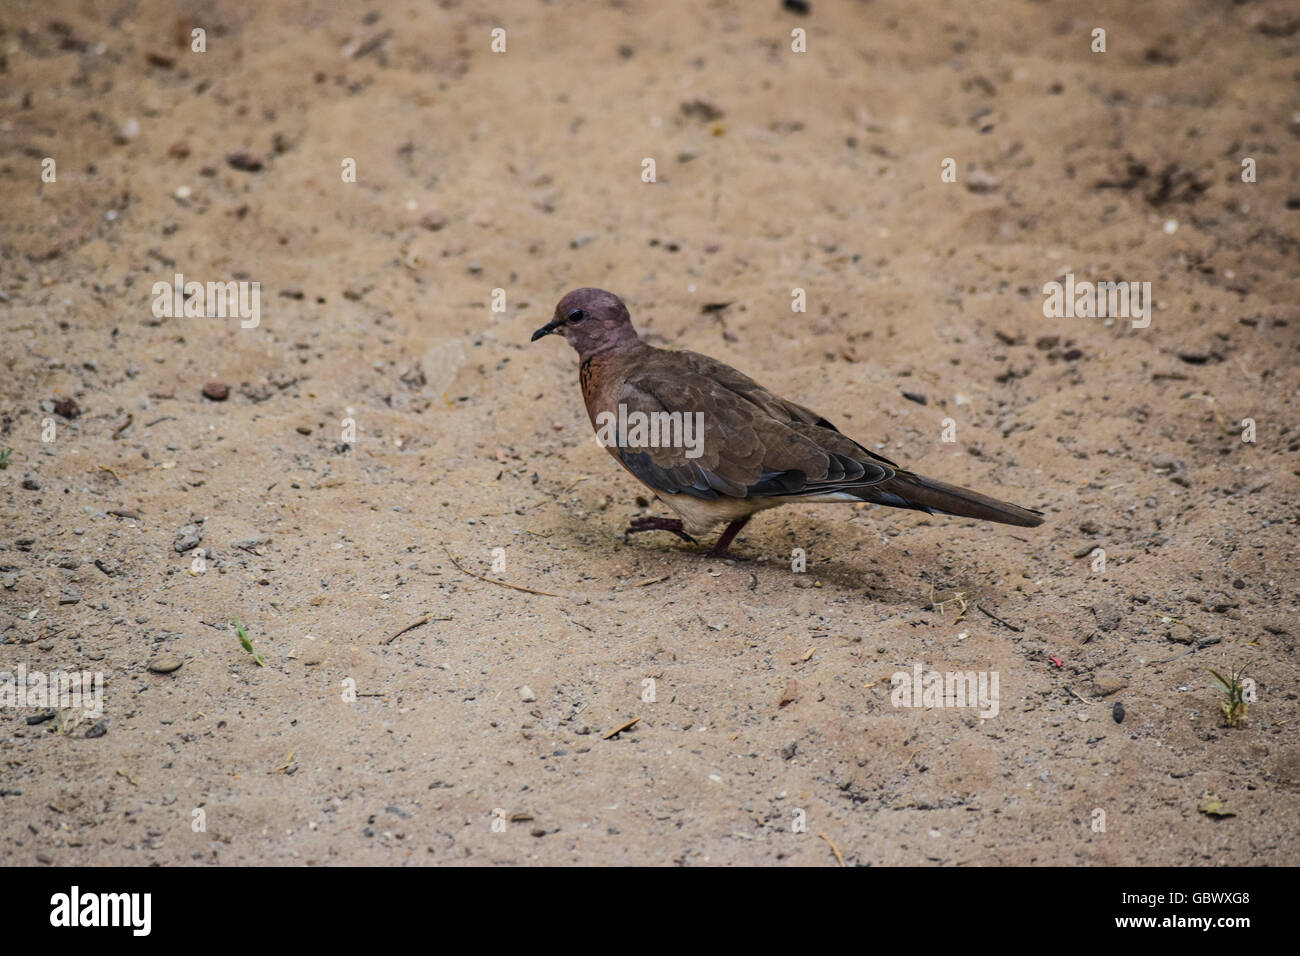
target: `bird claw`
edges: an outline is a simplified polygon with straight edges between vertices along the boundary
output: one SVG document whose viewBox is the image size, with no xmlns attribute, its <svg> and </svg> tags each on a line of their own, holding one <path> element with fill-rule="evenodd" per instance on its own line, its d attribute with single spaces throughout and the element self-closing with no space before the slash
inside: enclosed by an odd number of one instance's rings
<svg viewBox="0 0 1300 956">
<path fill-rule="evenodd" d="M 632 519 L 624 534 L 624 541 L 627 542 L 631 534 L 647 531 L 661 530 L 668 531 L 688 542 L 694 544 L 698 543 L 694 538 L 685 532 L 681 520 L 656 516 L 640 516 Z"/>
</svg>

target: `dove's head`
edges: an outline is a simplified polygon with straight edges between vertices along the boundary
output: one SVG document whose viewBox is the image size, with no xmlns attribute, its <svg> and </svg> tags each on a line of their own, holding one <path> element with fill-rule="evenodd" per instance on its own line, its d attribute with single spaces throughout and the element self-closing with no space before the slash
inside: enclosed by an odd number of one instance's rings
<svg viewBox="0 0 1300 956">
<path fill-rule="evenodd" d="M 597 288 L 580 288 L 567 293 L 557 305 L 552 320 L 533 334 L 532 341 L 553 333 L 559 333 L 583 358 L 628 347 L 638 342 L 639 338 L 632 325 L 629 313 L 622 300 L 612 293 Z"/>
</svg>

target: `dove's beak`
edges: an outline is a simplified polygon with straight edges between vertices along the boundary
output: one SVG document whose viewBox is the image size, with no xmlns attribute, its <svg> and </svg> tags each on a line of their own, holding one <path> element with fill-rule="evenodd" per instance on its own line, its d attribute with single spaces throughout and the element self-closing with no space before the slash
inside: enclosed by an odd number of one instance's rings
<svg viewBox="0 0 1300 956">
<path fill-rule="evenodd" d="M 557 319 L 553 320 L 537 330 L 532 335 L 530 341 L 534 342 L 545 336 L 553 333 L 563 324 L 563 320 Z"/>
</svg>

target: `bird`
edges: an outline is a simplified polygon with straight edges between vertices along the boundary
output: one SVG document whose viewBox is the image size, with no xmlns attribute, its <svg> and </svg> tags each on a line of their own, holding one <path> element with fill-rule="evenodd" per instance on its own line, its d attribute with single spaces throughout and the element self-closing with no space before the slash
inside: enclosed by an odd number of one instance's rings
<svg viewBox="0 0 1300 956">
<path fill-rule="evenodd" d="M 531 342 L 558 333 L 578 352 L 580 389 L 598 440 L 616 461 L 679 517 L 641 516 L 632 520 L 624 535 L 657 530 L 668 531 L 693 544 L 719 524 L 726 525 L 708 555 L 726 558 L 732 541 L 757 512 L 796 502 L 866 503 L 1028 527 L 1041 525 L 1043 513 L 910 472 L 852 439 L 819 413 L 781 397 L 721 361 L 692 351 L 657 348 L 640 339 L 623 299 L 600 288 L 573 289 L 560 299 L 549 322 L 532 333 Z"/>
</svg>

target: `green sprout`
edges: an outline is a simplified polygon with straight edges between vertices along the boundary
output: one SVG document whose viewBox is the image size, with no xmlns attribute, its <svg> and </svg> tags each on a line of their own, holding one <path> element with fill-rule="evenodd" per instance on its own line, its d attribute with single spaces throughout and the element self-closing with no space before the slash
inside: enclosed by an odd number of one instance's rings
<svg viewBox="0 0 1300 956">
<path fill-rule="evenodd" d="M 243 625 L 235 618 L 234 623 L 241 644 L 246 651 L 250 654 L 257 665 L 263 667 L 265 666 L 265 661 L 255 650 L 253 645 Z"/>
<path fill-rule="evenodd" d="M 7 448 L 0 451 L 0 470 L 3 470 L 7 469 L 9 462 L 9 458 L 12 453 L 12 448 Z"/>
<path fill-rule="evenodd" d="M 1219 704 L 1224 717 L 1225 726 L 1232 728 L 1238 727 L 1245 721 L 1249 702 L 1245 699 L 1242 681 L 1247 669 L 1255 661 L 1251 661 L 1239 668 L 1233 667 L 1229 669 L 1229 678 L 1225 679 L 1222 675 L 1213 669 L 1208 669 L 1221 686 L 1225 697 Z"/>
</svg>

